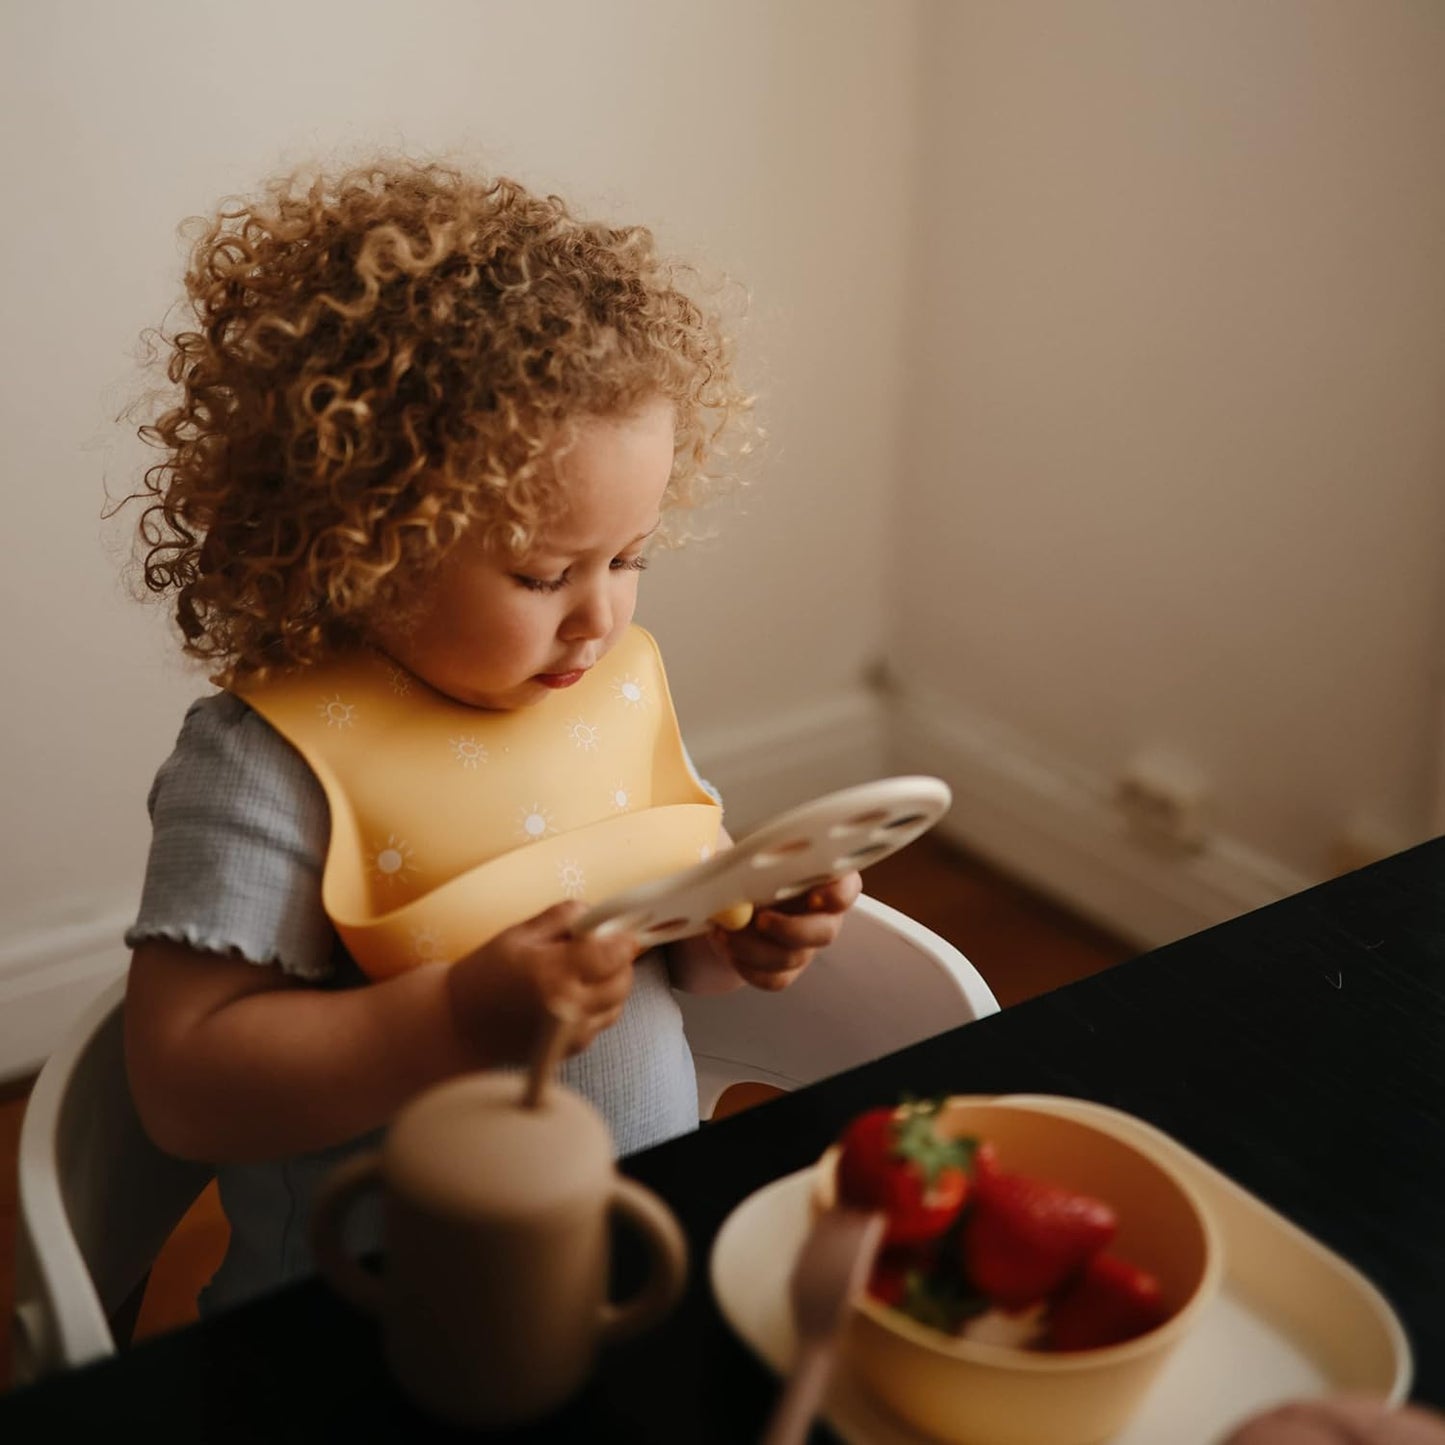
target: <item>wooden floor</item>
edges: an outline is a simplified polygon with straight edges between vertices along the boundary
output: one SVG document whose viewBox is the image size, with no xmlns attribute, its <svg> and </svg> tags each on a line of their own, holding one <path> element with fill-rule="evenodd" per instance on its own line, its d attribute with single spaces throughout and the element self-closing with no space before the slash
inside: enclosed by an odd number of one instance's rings
<svg viewBox="0 0 1445 1445">
<path fill-rule="evenodd" d="M 867 870 L 866 884 L 869 894 L 905 912 L 953 943 L 974 963 L 1004 1007 L 1120 962 L 1137 951 L 977 861 L 930 837 Z M 195 1319 L 194 1295 L 221 1260 L 228 1230 L 211 1187 L 182 1222 L 157 1261 L 136 1327 L 139 1338 Z M 9 1330 L 13 1285 L 17 1145 L 26 1092 L 24 1085 L 0 1095 L 0 1317 L 5 1331 L 0 1343 L 0 1389 L 9 1382 Z M 734 1111 L 766 1097 L 767 1089 L 742 1086 L 719 1110 Z"/>
</svg>

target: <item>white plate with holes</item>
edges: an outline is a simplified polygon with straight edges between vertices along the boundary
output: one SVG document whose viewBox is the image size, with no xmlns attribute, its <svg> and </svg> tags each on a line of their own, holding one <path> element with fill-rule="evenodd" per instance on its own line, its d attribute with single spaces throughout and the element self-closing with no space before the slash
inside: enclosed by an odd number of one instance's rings
<svg viewBox="0 0 1445 1445">
<path fill-rule="evenodd" d="M 952 799 L 948 786 L 936 777 L 911 775 L 883 779 L 831 793 L 778 816 L 712 858 L 685 871 L 629 889 L 593 906 L 573 926 L 574 933 L 633 931 L 648 948 L 708 931 L 714 918 L 747 905 L 759 907 L 797 897 L 853 869 L 863 869 L 911 843 L 944 815 Z"/>
</svg>

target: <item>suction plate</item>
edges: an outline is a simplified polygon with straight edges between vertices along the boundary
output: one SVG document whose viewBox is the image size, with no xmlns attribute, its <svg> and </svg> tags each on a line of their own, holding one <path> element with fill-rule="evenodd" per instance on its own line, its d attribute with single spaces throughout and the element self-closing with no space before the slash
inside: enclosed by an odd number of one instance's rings
<svg viewBox="0 0 1445 1445">
<path fill-rule="evenodd" d="M 714 919 L 747 905 L 761 907 L 799 896 L 851 870 L 865 868 L 904 847 L 936 823 L 951 803 L 950 789 L 939 779 L 926 776 L 899 776 L 841 790 L 781 814 L 720 853 L 691 869 L 629 889 L 595 905 L 578 920 L 574 933 L 633 931 L 649 947 L 706 932 Z M 739 927 L 747 919 L 738 911 Z"/>
</svg>

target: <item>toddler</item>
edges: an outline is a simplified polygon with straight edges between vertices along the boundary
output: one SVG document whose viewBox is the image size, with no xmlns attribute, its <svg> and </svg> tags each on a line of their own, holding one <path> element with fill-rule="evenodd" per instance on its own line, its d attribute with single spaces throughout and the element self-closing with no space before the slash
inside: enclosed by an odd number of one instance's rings
<svg viewBox="0 0 1445 1445">
<path fill-rule="evenodd" d="M 554 1012 L 573 1018 L 563 1079 L 600 1108 L 624 1154 L 697 1126 L 696 1080 L 672 989 L 783 988 L 834 938 L 861 885 L 856 873 L 726 932 L 643 953 L 633 935 L 573 938 L 568 929 L 588 899 L 688 866 L 726 842 L 719 805 L 687 761 L 653 640 L 630 622 L 649 548 L 679 510 L 704 498 L 724 437 L 748 415 L 720 322 L 691 299 L 645 229 L 585 223 L 558 199 L 444 167 L 387 162 L 332 178 L 289 179 L 217 213 L 196 240 L 185 282 L 195 324 L 164 340 L 173 398 L 141 434 L 163 458 L 146 473 L 140 529 L 149 589 L 172 594 L 186 652 L 212 665 L 220 691 L 194 702 L 149 795 L 153 835 L 124 1007 L 128 1070 L 141 1120 L 162 1149 L 215 1163 L 232 1243 L 201 1304 L 210 1313 L 312 1268 L 305 1237 L 313 1191 L 341 1156 L 367 1145 L 413 1093 L 459 1072 L 526 1063 Z"/>
</svg>

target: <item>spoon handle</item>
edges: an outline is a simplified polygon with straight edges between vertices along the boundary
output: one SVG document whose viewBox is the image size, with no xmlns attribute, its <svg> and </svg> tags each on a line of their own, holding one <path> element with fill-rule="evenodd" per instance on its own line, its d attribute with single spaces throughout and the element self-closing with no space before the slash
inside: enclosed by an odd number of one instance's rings
<svg viewBox="0 0 1445 1445">
<path fill-rule="evenodd" d="M 763 1445 L 802 1445 L 830 1378 L 850 1302 L 863 1287 L 887 1226 L 883 1213 L 835 1206 L 816 1217 L 794 1263 L 788 1284 L 797 1346 L 794 1363 L 763 1437 Z"/>
<path fill-rule="evenodd" d="M 835 1339 L 810 1340 L 802 1344 L 785 1387 L 774 1408 L 759 1445 L 804 1445 L 833 1371 L 836 1358 Z"/>
<path fill-rule="evenodd" d="M 524 1108 L 538 1108 L 542 1104 L 546 1088 L 563 1056 L 574 1024 L 578 1020 L 576 1012 L 562 1005 L 550 1005 L 547 1018 L 534 1049 L 522 1102 Z"/>
</svg>

